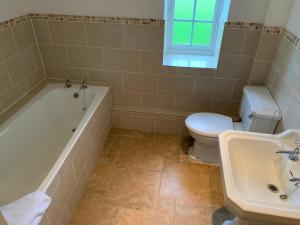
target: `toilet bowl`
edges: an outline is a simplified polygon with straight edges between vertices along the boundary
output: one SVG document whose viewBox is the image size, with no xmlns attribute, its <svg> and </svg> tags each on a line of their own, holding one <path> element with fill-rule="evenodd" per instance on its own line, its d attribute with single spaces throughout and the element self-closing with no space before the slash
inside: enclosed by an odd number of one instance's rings
<svg viewBox="0 0 300 225">
<path fill-rule="evenodd" d="M 186 126 L 190 132 L 191 136 L 195 139 L 193 146 L 189 149 L 188 156 L 191 161 L 199 163 L 210 164 L 219 164 L 219 146 L 218 137 L 220 133 L 226 130 L 233 130 L 233 123 L 231 118 L 223 115 L 212 113 L 197 113 L 192 115 L 187 118 L 185 122 Z"/>
<path fill-rule="evenodd" d="M 218 137 L 221 132 L 228 130 L 242 130 L 252 132 L 269 133 L 273 133 L 278 123 L 281 118 L 281 114 L 279 109 L 267 88 L 262 86 L 245 86 L 243 92 L 243 98 L 241 104 L 239 115 L 242 121 L 238 123 L 233 123 L 232 118 L 224 115 L 213 113 L 196 113 L 191 115 L 186 118 L 185 123 L 191 135 L 195 140 L 193 145 L 189 150 L 188 156 L 191 161 L 199 163 L 212 164 L 219 164 L 219 142 Z"/>
</svg>

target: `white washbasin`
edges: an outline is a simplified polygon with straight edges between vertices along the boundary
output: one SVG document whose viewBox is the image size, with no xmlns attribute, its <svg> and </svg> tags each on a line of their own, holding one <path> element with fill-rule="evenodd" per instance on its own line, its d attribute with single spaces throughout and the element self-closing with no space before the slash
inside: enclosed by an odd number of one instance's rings
<svg viewBox="0 0 300 225">
<path fill-rule="evenodd" d="M 300 224 L 300 184 L 298 188 L 290 179 L 294 176 L 300 179 L 300 161 L 295 162 L 288 159 L 288 155 L 277 154 L 276 152 L 283 149 L 287 150 L 291 150 L 295 148 L 294 142 L 300 139 L 300 131 L 296 130 L 290 130 L 278 135 L 273 135 L 233 131 L 228 131 L 221 134 L 219 138 L 220 142 L 221 164 L 226 206 L 238 216 L 231 224 L 263 225 L 276 224 Z M 277 193 L 272 192 L 267 185 L 275 185 L 278 189 Z M 288 199 L 281 199 L 280 195 L 286 195 Z"/>
</svg>

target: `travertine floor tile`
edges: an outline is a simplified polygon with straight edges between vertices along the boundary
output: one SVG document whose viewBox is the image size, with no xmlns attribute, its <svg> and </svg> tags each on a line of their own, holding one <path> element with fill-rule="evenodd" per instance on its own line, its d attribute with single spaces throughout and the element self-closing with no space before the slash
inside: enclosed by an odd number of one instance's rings
<svg viewBox="0 0 300 225">
<path fill-rule="evenodd" d="M 130 208 L 139 209 L 154 209 L 156 206 L 158 195 L 161 176 L 161 173 L 149 170 L 140 169 L 134 168 L 119 168 L 113 178 L 108 192 L 105 196 L 103 202 L 107 204 Z"/>
<path fill-rule="evenodd" d="M 215 167 L 191 163 L 188 159 L 182 137 L 174 135 L 155 134 L 121 129 L 113 129 L 100 156 L 83 195 L 71 221 L 71 225 L 170 225 L 211 225 L 214 215 L 214 211 L 223 205 L 223 199 L 221 179 L 219 167 Z"/>
<path fill-rule="evenodd" d="M 154 211 L 146 210 L 141 210 L 125 209 L 121 209 L 118 216 L 117 220 L 116 225 L 171 225 L 171 222 L 167 216 L 158 214 Z"/>
<path fill-rule="evenodd" d="M 212 220 L 212 215 L 216 208 L 211 206 L 203 205 L 195 205 L 178 202 L 176 203 L 175 216 L 175 225 L 213 225 Z"/>
<path fill-rule="evenodd" d="M 115 223 L 116 218 L 118 209 L 115 207 L 102 205 L 94 202 L 87 199 L 86 201 L 80 202 L 79 206 L 75 212 L 70 225 L 114 225 Z"/>
<path fill-rule="evenodd" d="M 162 174 L 162 178 L 160 192 L 160 198 L 166 198 L 190 202 L 202 204 L 211 204 L 211 198 L 209 178 L 209 170 L 208 166 L 202 165 L 193 164 L 189 164 L 170 162 L 166 162 Z"/>
<path fill-rule="evenodd" d="M 220 168 L 216 166 L 210 166 L 209 171 L 210 181 L 211 187 L 211 191 L 218 192 L 222 192 L 221 176 L 220 172 Z"/>
</svg>

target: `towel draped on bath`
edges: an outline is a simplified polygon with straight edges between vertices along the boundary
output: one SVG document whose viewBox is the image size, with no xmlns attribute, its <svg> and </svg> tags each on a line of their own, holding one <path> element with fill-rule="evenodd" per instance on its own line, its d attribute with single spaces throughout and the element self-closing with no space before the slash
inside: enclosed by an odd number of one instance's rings
<svg viewBox="0 0 300 225">
<path fill-rule="evenodd" d="M 0 225 L 39 225 L 45 213 L 51 202 L 51 198 L 46 194 L 42 192 L 34 192 L 24 196 L 24 197 L 6 205 L 0 207 Z"/>
</svg>

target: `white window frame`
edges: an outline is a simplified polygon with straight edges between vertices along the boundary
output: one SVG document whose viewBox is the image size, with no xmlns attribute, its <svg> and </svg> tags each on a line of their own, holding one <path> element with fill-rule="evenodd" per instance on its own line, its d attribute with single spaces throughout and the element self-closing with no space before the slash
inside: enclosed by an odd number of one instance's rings
<svg viewBox="0 0 300 225">
<path fill-rule="evenodd" d="M 196 8 L 197 0 L 194 0 L 194 7 L 193 16 L 192 20 L 180 19 L 175 19 L 174 10 L 175 12 L 175 0 L 167 0 L 168 2 L 167 7 L 168 5 L 167 11 L 166 32 L 165 47 L 166 53 L 171 54 L 186 54 L 193 55 L 197 54 L 206 55 L 215 55 L 215 49 L 218 33 L 220 23 L 223 0 L 216 0 L 215 8 L 215 12 L 214 16 L 213 21 L 203 20 L 195 20 L 196 12 Z M 197 22 L 212 23 L 212 33 L 210 42 L 210 46 L 190 45 L 173 45 L 172 43 L 173 33 L 174 21 L 179 21 L 192 22 L 192 31 L 190 44 L 192 40 L 194 32 L 194 24 Z"/>
</svg>

